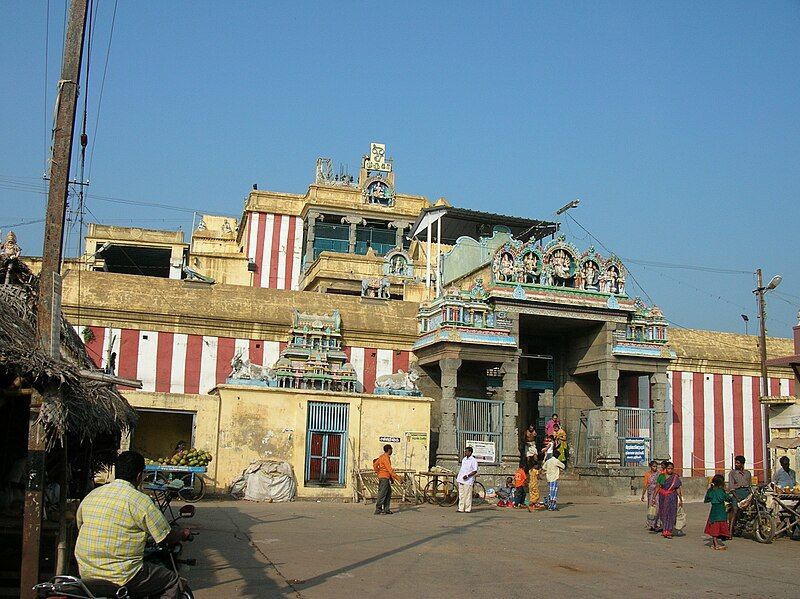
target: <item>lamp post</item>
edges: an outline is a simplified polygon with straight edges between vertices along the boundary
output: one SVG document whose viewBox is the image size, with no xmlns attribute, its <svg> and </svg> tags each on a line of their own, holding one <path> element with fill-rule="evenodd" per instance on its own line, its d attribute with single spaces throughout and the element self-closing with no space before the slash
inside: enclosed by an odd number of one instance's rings
<svg viewBox="0 0 800 599">
<path fill-rule="evenodd" d="M 783 278 L 779 275 L 775 275 L 770 281 L 767 286 L 763 286 L 763 276 L 762 271 L 759 267 L 756 272 L 757 278 L 757 287 L 753 292 L 757 297 L 758 301 L 759 319 L 759 330 L 760 338 L 759 342 L 761 375 L 761 400 L 769 395 L 769 382 L 767 369 L 766 334 L 766 328 L 765 319 L 766 315 L 765 296 L 765 292 L 775 289 L 781 282 Z M 771 458 L 768 445 L 770 438 L 770 407 L 768 402 L 764 411 L 765 433 L 765 457 L 764 459 L 767 478 L 771 473 Z"/>
</svg>

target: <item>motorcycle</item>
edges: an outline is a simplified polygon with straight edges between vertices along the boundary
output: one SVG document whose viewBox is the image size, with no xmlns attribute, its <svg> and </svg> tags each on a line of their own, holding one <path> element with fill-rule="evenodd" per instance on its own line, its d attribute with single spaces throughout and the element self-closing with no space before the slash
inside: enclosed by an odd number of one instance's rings
<svg viewBox="0 0 800 599">
<path fill-rule="evenodd" d="M 767 504 L 767 488 L 763 484 L 754 489 L 748 497 L 738 502 L 738 511 L 734 525 L 733 536 L 740 536 L 751 534 L 758 543 L 770 543 L 775 535 L 776 525 L 775 518 Z"/>
<path fill-rule="evenodd" d="M 35 585 L 34 589 L 40 599 L 126 599 L 130 596 L 126 587 L 101 580 L 83 580 L 77 576 L 59 575 L 46 582 Z M 196 566 L 196 559 L 181 559 L 183 543 L 168 544 L 163 542 L 159 544 L 151 543 L 145 547 L 144 560 L 161 565 L 179 575 L 179 599 L 194 599 L 194 596 L 185 578 L 180 576 L 180 565 Z M 177 516 L 174 516 L 170 504 L 180 489 L 175 484 L 164 486 L 162 497 L 158 504 L 162 512 L 173 516 L 169 522 L 172 527 L 180 520 L 191 518 L 195 515 L 195 505 L 188 504 L 181 507 Z M 197 532 L 193 531 L 186 540 L 192 541 Z"/>
</svg>

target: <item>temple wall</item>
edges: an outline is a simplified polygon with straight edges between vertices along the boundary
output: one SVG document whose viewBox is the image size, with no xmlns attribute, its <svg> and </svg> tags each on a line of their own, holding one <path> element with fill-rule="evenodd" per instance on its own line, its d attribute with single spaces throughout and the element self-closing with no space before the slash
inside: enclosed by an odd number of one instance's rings
<svg viewBox="0 0 800 599">
<path fill-rule="evenodd" d="M 352 474 L 354 466 L 363 469 L 371 468 L 372 460 L 380 454 L 385 443 L 379 437 L 398 437 L 401 441 L 392 443 L 394 449 L 393 464 L 396 468 L 423 470 L 428 468 L 428 433 L 430 426 L 430 400 L 423 397 L 406 397 L 276 389 L 249 386 L 221 385 L 211 395 L 125 392 L 126 399 L 136 408 L 188 411 L 196 415 L 195 446 L 211 452 L 214 458 L 205 477 L 212 491 L 223 493 L 252 461 L 272 458 L 286 460 L 292 465 L 298 484 L 298 497 L 353 497 Z M 320 487 L 304 483 L 307 441 L 308 401 L 344 403 L 349 404 L 347 444 L 344 466 L 346 473 L 344 486 Z M 149 430 L 148 436 L 159 434 L 159 430 Z"/>
<path fill-rule="evenodd" d="M 668 375 L 667 400 L 667 427 L 672 460 L 684 475 L 702 476 L 731 469 L 732 456 L 741 454 L 746 457 L 749 469 L 760 470 L 764 465 L 764 409 L 759 400 L 760 376 L 756 371 L 751 374 L 727 374 L 670 370 Z M 625 377 L 620 380 L 618 405 L 633 407 L 652 407 L 648 377 Z M 796 395 L 795 380 L 787 377 L 770 377 L 770 395 Z"/>
<path fill-rule="evenodd" d="M 301 272 L 303 248 L 303 220 L 298 216 L 277 213 L 247 212 L 243 224 L 246 228 L 245 251 L 247 257 L 257 266 L 252 278 L 252 287 L 289 290 L 298 290 Z"/>
</svg>

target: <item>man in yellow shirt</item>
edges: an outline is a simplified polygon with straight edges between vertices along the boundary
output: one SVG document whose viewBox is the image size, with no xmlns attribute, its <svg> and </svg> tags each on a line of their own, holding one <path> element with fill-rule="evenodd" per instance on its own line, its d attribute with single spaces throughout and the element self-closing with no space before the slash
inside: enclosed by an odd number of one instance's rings
<svg viewBox="0 0 800 599">
<path fill-rule="evenodd" d="M 76 518 L 79 533 L 74 552 L 83 580 L 102 580 L 127 588 L 131 598 L 145 597 L 175 599 L 179 597 L 178 577 L 176 573 L 162 566 L 143 561 L 145 543 L 148 535 L 158 542 L 174 543 L 189 537 L 189 529 L 172 530 L 163 515 L 151 499 L 139 490 L 145 466 L 144 458 L 138 452 L 126 451 L 117 456 L 114 481 L 91 491 L 78 507 Z"/>
</svg>

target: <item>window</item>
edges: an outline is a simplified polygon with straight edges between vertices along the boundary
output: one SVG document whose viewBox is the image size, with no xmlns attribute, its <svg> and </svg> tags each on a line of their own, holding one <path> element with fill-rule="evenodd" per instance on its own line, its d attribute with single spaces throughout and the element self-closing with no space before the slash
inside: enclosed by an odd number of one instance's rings
<svg viewBox="0 0 800 599">
<path fill-rule="evenodd" d="M 461 398 L 457 398 L 456 443 L 459 456 L 463 454 L 464 448 L 468 445 L 467 441 L 478 441 L 495 442 L 496 463 L 500 463 L 502 452 L 502 432 L 503 400 L 496 400 Z"/>
<path fill-rule="evenodd" d="M 315 402 L 309 402 L 308 407 L 307 449 L 305 469 L 305 483 L 311 485 L 345 485 L 346 463 L 347 433 L 349 405 L 341 403 Z"/>
<path fill-rule="evenodd" d="M 313 246 L 314 254 L 313 258 L 316 259 L 322 251 L 330 251 L 340 253 L 349 253 L 349 225 L 343 224 L 339 224 L 317 223 L 314 230 L 314 242 Z"/>
</svg>

